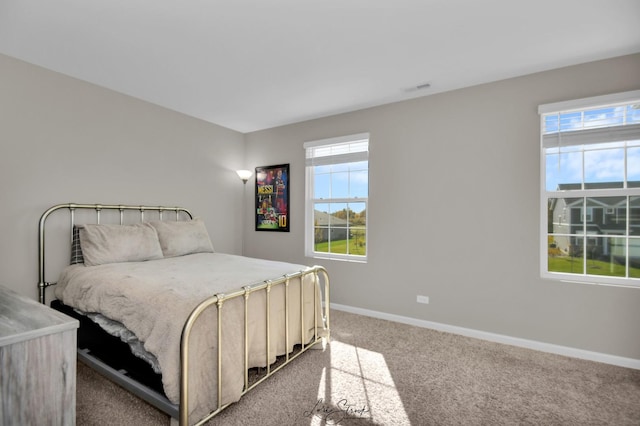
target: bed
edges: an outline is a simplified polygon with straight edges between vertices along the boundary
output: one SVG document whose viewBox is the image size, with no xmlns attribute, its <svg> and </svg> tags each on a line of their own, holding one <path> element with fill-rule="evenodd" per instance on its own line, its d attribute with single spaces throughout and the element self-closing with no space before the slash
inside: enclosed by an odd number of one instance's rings
<svg viewBox="0 0 640 426">
<path fill-rule="evenodd" d="M 169 415 L 173 422 L 181 425 L 202 424 L 309 349 L 323 347 L 329 341 L 329 279 L 326 269 L 215 252 L 203 222 L 182 207 L 166 207 L 69 203 L 53 206 L 42 214 L 39 225 L 40 303 L 46 303 L 47 288 L 54 285 L 53 308 L 79 319 L 78 358 Z M 52 255 L 66 252 L 71 254 L 55 282 L 47 281 Z M 66 235 L 64 244 L 51 243 L 49 235 Z M 60 220 L 65 211 L 68 218 Z"/>
</svg>

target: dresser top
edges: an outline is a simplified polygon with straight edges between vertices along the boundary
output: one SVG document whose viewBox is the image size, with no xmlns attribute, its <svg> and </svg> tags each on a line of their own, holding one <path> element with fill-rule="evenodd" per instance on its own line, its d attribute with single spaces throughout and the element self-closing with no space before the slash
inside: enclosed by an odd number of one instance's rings
<svg viewBox="0 0 640 426">
<path fill-rule="evenodd" d="M 78 328 L 79 324 L 77 320 L 21 295 L 4 287 L 0 286 L 0 347 L 19 342 Z"/>
</svg>

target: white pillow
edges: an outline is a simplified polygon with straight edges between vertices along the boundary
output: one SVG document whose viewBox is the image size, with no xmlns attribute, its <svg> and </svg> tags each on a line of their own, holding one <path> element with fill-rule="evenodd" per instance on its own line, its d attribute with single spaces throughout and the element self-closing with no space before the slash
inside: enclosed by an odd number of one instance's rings
<svg viewBox="0 0 640 426">
<path fill-rule="evenodd" d="M 172 257 L 185 255 L 194 253 L 213 252 L 213 247 L 208 233 L 204 223 L 201 219 L 197 218 L 189 221 L 153 221 L 148 223 L 156 229 L 158 236 L 162 252 L 165 257 Z"/>
<path fill-rule="evenodd" d="M 153 227 L 146 223 L 142 223 L 134 225 L 108 225 L 86 224 L 80 227 L 79 235 L 85 266 L 93 266 L 110 263 L 143 261 L 163 258 L 163 256 L 156 231 Z"/>
</svg>

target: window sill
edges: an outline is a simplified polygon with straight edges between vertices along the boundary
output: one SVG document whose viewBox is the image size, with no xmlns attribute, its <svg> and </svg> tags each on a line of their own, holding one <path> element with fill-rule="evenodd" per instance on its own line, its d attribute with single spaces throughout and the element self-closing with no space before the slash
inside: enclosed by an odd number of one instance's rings
<svg viewBox="0 0 640 426">
<path fill-rule="evenodd" d="M 553 281 L 572 284 L 601 286 L 631 288 L 640 289 L 640 280 L 623 278 L 617 279 L 611 279 L 613 278 L 605 279 L 595 277 L 592 279 L 584 279 L 587 277 L 568 277 L 564 275 L 547 274 L 543 274 L 542 279 Z"/>
<path fill-rule="evenodd" d="M 318 254 L 314 253 L 315 254 L 306 254 L 306 257 L 314 259 L 327 260 L 346 262 L 352 263 L 367 264 L 367 257 L 359 257 L 357 258 L 353 257 L 335 256 L 322 254 Z"/>
</svg>

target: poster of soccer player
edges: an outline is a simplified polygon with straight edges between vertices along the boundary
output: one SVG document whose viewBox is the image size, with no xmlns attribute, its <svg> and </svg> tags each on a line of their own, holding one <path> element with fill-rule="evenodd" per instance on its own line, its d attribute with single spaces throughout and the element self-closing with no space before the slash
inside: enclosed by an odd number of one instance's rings
<svg viewBox="0 0 640 426">
<path fill-rule="evenodd" d="M 256 208 L 256 231 L 280 231 L 289 232 L 289 164 L 284 164 L 275 166 L 255 167 L 256 176 L 255 202 Z"/>
</svg>

